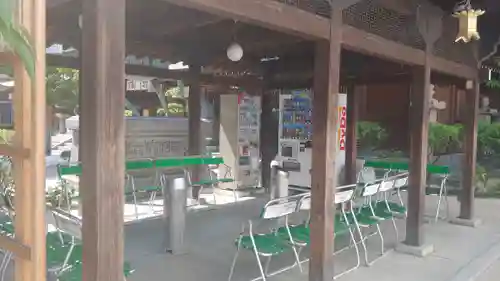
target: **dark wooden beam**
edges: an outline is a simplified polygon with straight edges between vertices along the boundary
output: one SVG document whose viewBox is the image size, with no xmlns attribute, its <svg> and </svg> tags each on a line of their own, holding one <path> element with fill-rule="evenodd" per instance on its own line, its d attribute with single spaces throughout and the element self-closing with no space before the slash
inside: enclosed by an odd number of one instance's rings
<svg viewBox="0 0 500 281">
<path fill-rule="evenodd" d="M 435 43 L 442 33 L 442 12 L 434 6 L 424 3 L 417 8 L 417 27 L 425 42 L 425 54 L 424 67 L 414 67 L 412 90 L 410 96 L 410 111 L 411 115 L 410 122 L 410 158 L 409 181 L 408 212 L 406 238 L 405 243 L 410 246 L 417 247 L 423 246 L 423 219 L 425 208 L 425 193 L 427 173 L 428 141 L 428 132 L 430 111 L 429 106 L 431 81 L 432 55 Z"/>
<path fill-rule="evenodd" d="M 46 3 L 46 5 L 47 9 L 51 9 L 59 6 L 65 4 L 75 1 L 77 0 L 47 0 Z"/>
<path fill-rule="evenodd" d="M 356 126 L 358 121 L 359 113 L 358 101 L 360 96 L 366 93 L 366 85 L 354 85 L 349 88 L 349 92 L 347 94 L 347 110 L 346 147 L 345 177 L 345 184 L 352 184 L 356 183 L 356 170 L 357 148 L 357 139 Z"/>
<path fill-rule="evenodd" d="M 322 40 L 316 43 L 314 69 L 313 125 L 314 123 L 312 141 L 313 145 L 311 178 L 312 182 L 311 193 L 311 237 L 309 271 L 309 281 L 328 281 L 333 280 L 334 274 L 333 264 L 334 236 L 334 220 L 335 208 L 333 208 L 334 196 L 336 189 L 335 168 L 335 152 L 336 142 L 335 133 L 337 121 L 337 98 L 339 87 L 342 29 L 342 10 L 332 8 L 330 26 L 330 41 Z"/>
<path fill-rule="evenodd" d="M 469 81 L 466 86 L 466 105 L 465 103 L 466 110 L 464 132 L 464 150 L 465 154 L 463 170 L 462 190 L 459 219 L 472 220 L 474 217 L 474 204 L 475 178 L 476 166 L 477 144 L 477 129 L 479 109 L 479 105 L 480 85 L 477 80 L 475 81 Z"/>
<path fill-rule="evenodd" d="M 125 67 L 124 63 L 125 53 L 125 0 L 87 0 L 82 2 L 83 8 L 83 25 L 82 52 L 85 56 L 82 67 L 82 99 L 80 121 L 82 139 L 81 148 L 82 175 L 81 180 L 82 191 L 83 245 L 83 281 L 97 281 L 124 280 L 123 271 L 124 245 L 123 230 L 124 206 L 125 150 L 125 124 L 124 120 L 125 96 Z"/>
<path fill-rule="evenodd" d="M 199 155 L 201 147 L 201 120 L 200 122 L 201 114 L 201 88 L 199 79 L 200 71 L 200 66 L 194 65 L 190 65 L 190 74 L 193 79 L 189 88 L 188 107 L 188 122 L 189 132 L 188 155 Z M 191 181 L 196 182 L 200 180 L 201 170 L 198 165 L 191 168 Z M 192 194 L 194 198 L 198 199 L 198 194 L 199 188 L 193 186 Z"/>
<path fill-rule="evenodd" d="M 213 107 L 213 111 L 212 136 L 212 142 L 217 144 L 217 146 L 219 142 L 220 130 L 220 112 L 221 108 L 220 95 L 218 94 L 214 94 L 212 95 Z M 206 93 L 209 89 L 205 89 Z"/>
<path fill-rule="evenodd" d="M 310 39 L 324 39 L 329 40 L 329 20 L 295 7 L 272 0 L 162 0 L 176 5 L 188 7 L 213 13 L 223 16 L 262 26 L 271 29 Z M 412 48 L 348 25 L 343 25 L 343 33 L 342 43 L 345 48 L 371 55 L 412 65 L 424 65 L 425 57 L 425 51 Z M 475 78 L 475 68 L 437 57 L 431 56 L 432 68 L 437 71 L 468 79 Z"/>
<path fill-rule="evenodd" d="M 309 13 L 288 5 L 283 4 L 276 1 L 264 0 L 266 1 L 216 0 L 163 0 L 165 1 L 177 5 L 196 9 L 216 14 L 223 17 L 235 19 L 240 21 L 259 25 L 274 30 L 276 30 L 312 39 L 325 39 L 325 35 L 328 36 L 328 24 L 324 25 L 326 20 Z M 309 19 L 306 23 L 300 21 L 305 18 Z M 300 18 L 296 18 L 297 14 Z"/>
<path fill-rule="evenodd" d="M 261 103 L 262 103 L 260 125 L 260 152 L 262 156 L 261 175 L 263 187 L 270 188 L 271 180 L 271 170 L 270 166 L 271 162 L 276 156 L 278 152 L 279 128 L 279 119 L 277 116 L 276 109 L 279 108 L 279 94 L 269 90 L 263 92 Z"/>
<path fill-rule="evenodd" d="M 427 156 L 428 129 L 429 115 L 430 74 L 430 64 L 425 67 L 414 67 L 412 86 L 410 96 L 410 153 L 409 176 L 408 215 L 406 222 L 406 238 L 405 243 L 410 246 L 422 246 L 423 242 L 423 227 L 424 221 L 425 199 L 426 174 Z"/>
<path fill-rule="evenodd" d="M 186 85 L 190 85 L 194 80 L 188 71 L 182 70 L 171 70 L 139 65 L 126 65 L 125 72 L 129 75 L 134 75 L 152 77 L 161 79 L 184 80 Z M 216 76 L 209 74 L 200 74 L 199 80 L 202 85 L 218 84 L 223 85 L 247 87 L 258 86 L 263 84 L 262 80 L 248 76 L 239 78 L 224 76 Z M 79 58 L 61 56 L 59 55 L 47 55 L 47 64 L 51 66 L 78 69 L 80 68 Z"/>
</svg>

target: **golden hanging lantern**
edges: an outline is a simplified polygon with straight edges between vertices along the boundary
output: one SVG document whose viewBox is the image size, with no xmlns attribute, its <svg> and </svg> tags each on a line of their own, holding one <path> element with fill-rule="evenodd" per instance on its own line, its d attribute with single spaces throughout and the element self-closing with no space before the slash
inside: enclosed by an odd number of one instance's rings
<svg viewBox="0 0 500 281">
<path fill-rule="evenodd" d="M 481 39 L 477 30 L 477 18 L 485 13 L 485 10 L 476 9 L 478 10 L 472 9 L 465 9 L 467 10 L 458 11 L 452 14 L 454 17 L 458 18 L 459 22 L 459 31 L 455 42 L 463 41 L 465 43 L 469 42 L 472 40 L 476 40 Z"/>
</svg>

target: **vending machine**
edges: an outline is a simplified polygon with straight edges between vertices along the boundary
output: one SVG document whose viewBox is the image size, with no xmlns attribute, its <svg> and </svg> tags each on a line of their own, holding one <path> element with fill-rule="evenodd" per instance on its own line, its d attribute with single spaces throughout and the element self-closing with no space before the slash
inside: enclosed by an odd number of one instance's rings
<svg viewBox="0 0 500 281">
<path fill-rule="evenodd" d="M 220 138 L 219 143 L 220 153 L 224 160 L 225 164 L 230 167 L 232 174 L 236 181 L 233 183 L 223 183 L 220 187 L 229 189 L 255 187 L 259 187 L 261 174 L 260 167 L 260 126 L 261 98 L 258 96 L 252 96 L 242 90 L 236 95 L 221 95 L 220 130 Z"/>
<path fill-rule="evenodd" d="M 278 153 L 276 160 L 280 161 L 289 171 L 289 182 L 291 186 L 311 187 L 312 149 L 312 129 L 314 125 L 312 122 L 312 102 L 313 94 L 311 90 L 307 89 L 295 90 L 281 91 L 279 103 L 279 140 Z M 336 150 L 336 173 L 337 179 L 345 163 L 346 123 L 346 114 L 347 98 L 346 94 L 339 94 L 337 111 L 338 115 L 338 124 L 336 132 L 336 147 L 331 148 Z"/>
</svg>

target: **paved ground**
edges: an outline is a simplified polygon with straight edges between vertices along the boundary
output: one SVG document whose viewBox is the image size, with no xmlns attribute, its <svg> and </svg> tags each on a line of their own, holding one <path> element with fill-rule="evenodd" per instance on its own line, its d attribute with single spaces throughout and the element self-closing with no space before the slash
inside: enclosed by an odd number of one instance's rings
<svg viewBox="0 0 500 281">
<path fill-rule="evenodd" d="M 226 281 L 235 249 L 233 241 L 238 236 L 242 224 L 249 219 L 257 217 L 266 199 L 251 199 L 235 204 L 228 197 L 218 196 L 218 202 L 224 205 L 196 208 L 191 208 L 188 216 L 185 238 L 186 250 L 184 254 L 173 256 L 164 252 L 163 235 L 164 224 L 161 218 L 154 218 L 151 212 L 148 216 L 149 208 L 143 209 L 145 218 L 139 221 L 129 218 L 125 228 L 125 257 L 137 271 L 129 278 L 129 281 L 163 281 L 167 280 L 180 281 Z M 435 252 L 426 258 L 419 258 L 391 251 L 397 243 L 391 223 L 383 224 L 385 247 L 388 253 L 369 267 L 362 265 L 355 271 L 338 279 L 349 281 L 373 280 L 396 281 L 467 281 L 471 280 L 486 281 L 498 280 L 500 263 L 500 213 L 496 212 L 500 207 L 500 200 L 477 199 L 477 216 L 483 220 L 483 224 L 477 228 L 472 228 L 453 225 L 443 221 L 425 225 L 426 242 L 435 246 Z M 238 261 L 233 281 L 247 281 L 258 276 L 258 269 L 253 254 L 243 251 Z M 268 279 L 279 281 L 307 281 L 307 264 L 306 262 L 302 273 L 296 268 Z M 335 269 L 337 273 L 357 262 L 353 250 L 346 250 L 335 257 Z M 378 257 L 380 250 L 380 242 L 375 236 L 368 240 L 368 249 L 370 258 Z M 271 263 L 270 270 L 283 266 L 293 264 L 293 256 L 289 255 L 274 259 Z M 429 215 L 434 209 L 435 198 L 427 197 Z M 456 214 L 458 205 L 455 198 L 449 198 L 452 205 L 452 214 Z M 398 222 L 401 240 L 404 235 L 404 220 Z M 337 241 L 339 245 L 346 245 L 345 241 Z M 307 249 L 302 255 L 307 257 Z M 129 211 L 129 216 L 134 217 Z"/>
<path fill-rule="evenodd" d="M 478 276 L 476 280 L 479 281 L 495 281 L 499 279 L 500 277 L 500 260 L 496 260 L 495 263 L 494 263 L 488 267 L 485 271 Z"/>
<path fill-rule="evenodd" d="M 189 214 L 186 234 L 187 251 L 185 255 L 174 256 L 162 253 L 161 223 L 154 220 L 126 226 L 126 257 L 138 270 L 129 280 L 133 281 L 146 280 L 155 281 L 166 280 L 207 281 L 217 281 L 226 280 L 230 265 L 234 252 L 233 240 L 239 233 L 241 224 L 247 220 L 258 215 L 263 202 L 262 200 L 254 200 L 205 212 Z M 418 258 L 394 252 L 390 252 L 370 267 L 362 266 L 354 272 L 344 276 L 341 280 L 357 281 L 362 280 L 448 281 L 473 280 L 486 270 L 487 274 L 494 275 L 496 268 L 487 270 L 489 265 L 500 255 L 500 214 L 490 211 L 499 209 L 500 201 L 486 200 L 477 200 L 477 214 L 485 223 L 476 229 L 448 224 L 444 221 L 425 225 L 426 241 L 434 245 L 436 252 L 425 258 Z M 249 253 L 243 253 L 238 263 L 234 280 L 249 280 L 257 276 L 258 272 L 253 256 Z M 355 263 L 354 251 L 347 251 L 337 256 L 335 269 L 339 271 Z M 297 268 L 269 279 L 278 281 L 307 280 L 307 273 L 300 273 Z M 395 241 L 391 225 L 384 225 L 386 248 L 394 248 Z M 373 236 L 368 246 L 371 256 L 375 256 L 380 248 L 377 239 Z M 271 267 L 294 263 L 291 256 L 277 259 L 271 263 Z M 449 202 L 453 203 L 452 213 L 456 214 L 457 206 L 456 201 L 453 197 Z M 401 235 L 404 236 L 404 223 L 400 223 Z M 428 198 L 429 203 L 434 203 L 433 198 Z M 307 272 L 307 264 L 303 265 Z M 146 239 L 145 233 L 150 234 Z"/>
</svg>

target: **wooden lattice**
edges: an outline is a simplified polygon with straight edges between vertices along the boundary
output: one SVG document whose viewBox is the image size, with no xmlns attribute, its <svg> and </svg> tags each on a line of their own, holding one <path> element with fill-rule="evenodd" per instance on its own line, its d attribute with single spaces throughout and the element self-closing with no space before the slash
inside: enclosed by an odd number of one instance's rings
<svg viewBox="0 0 500 281">
<path fill-rule="evenodd" d="M 411 14 L 402 14 L 381 5 L 379 0 L 363 0 L 349 7 L 343 11 L 343 19 L 344 23 L 390 40 L 421 50 L 425 50 L 425 43 L 417 28 L 415 13 Z M 472 51 L 473 49 L 471 44 L 458 44 L 454 42 L 457 31 L 457 23 L 455 19 L 450 16 L 444 15 L 443 32 L 435 47 L 435 55 L 449 60 L 473 66 L 476 64 Z M 330 6 L 328 0 L 275 0 L 324 17 L 330 17 Z M 416 11 L 416 2 L 412 0 L 405 0 L 412 2 Z"/>
</svg>

